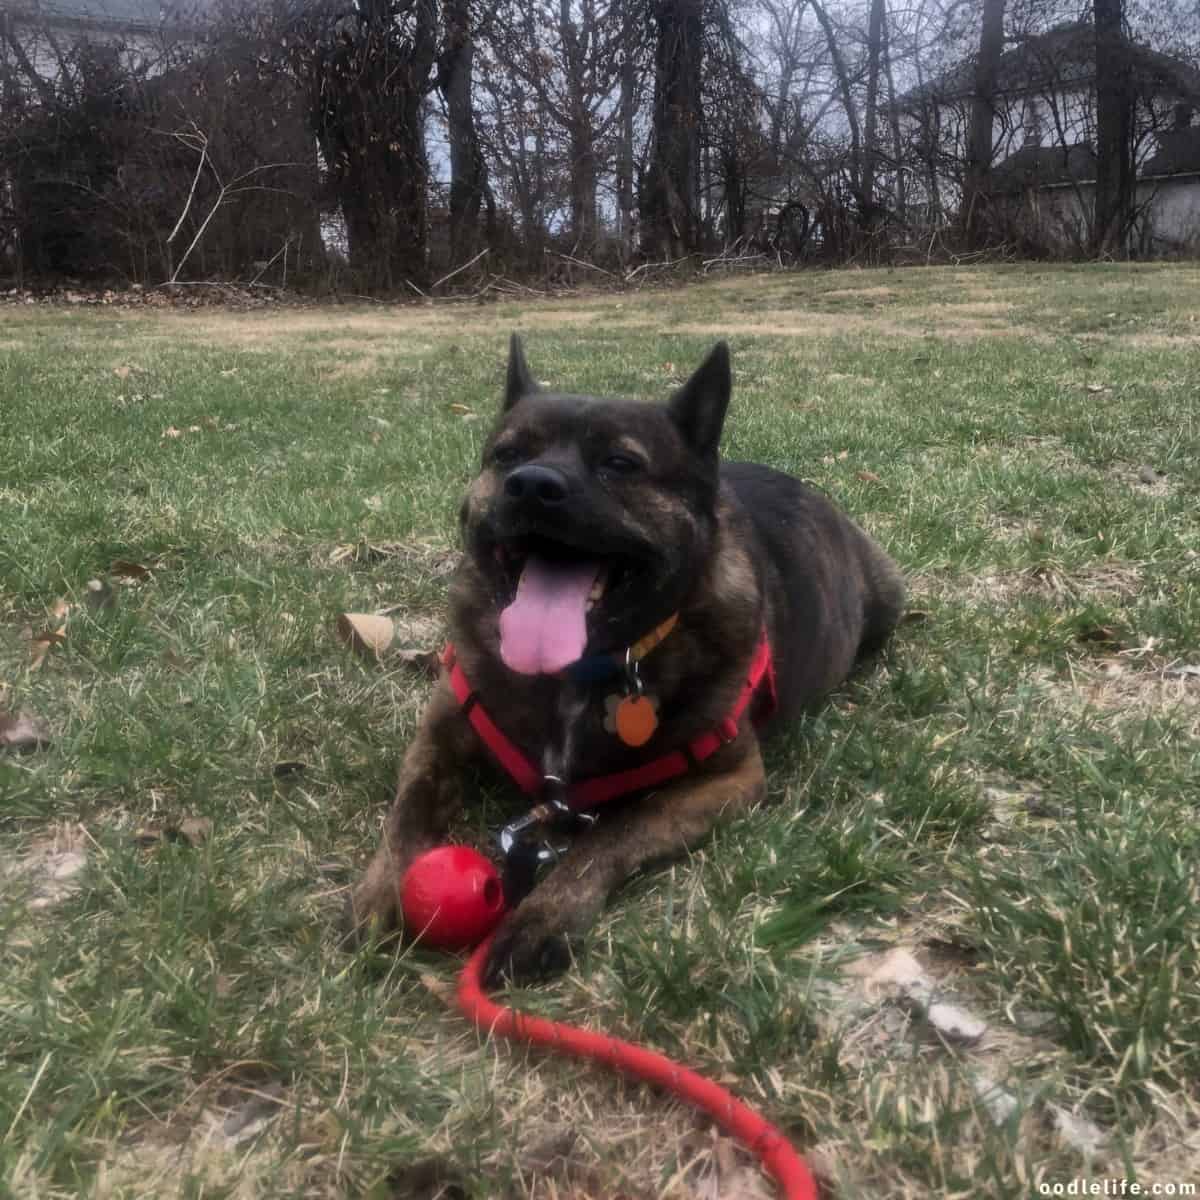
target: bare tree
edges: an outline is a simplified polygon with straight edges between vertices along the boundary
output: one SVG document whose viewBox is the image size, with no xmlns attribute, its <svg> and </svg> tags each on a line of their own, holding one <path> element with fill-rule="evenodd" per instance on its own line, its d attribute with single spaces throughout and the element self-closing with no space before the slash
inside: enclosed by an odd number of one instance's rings
<svg viewBox="0 0 1200 1200">
<path fill-rule="evenodd" d="M 988 211 L 991 166 L 994 149 L 993 140 L 999 65 L 1003 50 L 1005 0 L 984 0 L 978 56 L 976 63 L 974 93 L 972 99 L 962 209 L 963 234 L 966 245 L 971 248 L 981 248 L 988 235 Z"/>
<path fill-rule="evenodd" d="M 365 287 L 384 290 L 403 288 L 406 280 L 420 282 L 427 276 L 428 208 L 428 169 L 425 146 L 424 100 L 434 85 L 432 74 L 437 55 L 438 12 L 434 0 L 360 0 L 348 17 L 329 3 L 304 10 L 293 31 L 291 49 L 294 68 L 307 87 L 310 118 L 332 190 L 344 218 L 349 242 L 350 262 Z"/>
<path fill-rule="evenodd" d="M 824 5 L 817 0 L 810 0 L 810 5 L 825 37 L 827 48 L 843 110 L 850 134 L 849 179 L 851 190 L 857 198 L 862 194 L 861 166 L 862 162 L 862 136 L 859 115 L 853 92 L 851 75 L 841 48 L 841 39 Z"/>
<path fill-rule="evenodd" d="M 703 45 L 703 0 L 654 0 L 655 74 L 651 157 L 640 198 L 644 245 L 652 252 L 670 260 L 696 251 L 700 245 L 699 187 L 700 183 L 701 73 Z"/>
<path fill-rule="evenodd" d="M 1123 0 L 1093 0 L 1096 43 L 1096 80 L 1097 158 L 1092 250 L 1098 254 L 1120 254 L 1124 252 L 1126 239 L 1132 221 L 1134 193 L 1133 130 L 1134 94 L 1130 48 L 1124 27 Z"/>
<path fill-rule="evenodd" d="M 569 227 L 577 251 L 591 252 L 598 233 L 598 199 L 600 180 L 609 168 L 607 138 L 622 113 L 612 99 L 618 84 L 623 33 L 618 0 L 559 0 L 554 9 L 512 3 L 497 10 L 492 52 L 505 71 L 532 94 L 561 146 L 568 189 Z"/>
<path fill-rule="evenodd" d="M 449 254 L 451 263 L 463 262 L 475 253 L 481 208 L 487 203 L 489 241 L 495 238 L 495 201 L 488 184 L 487 171 L 477 128 L 474 91 L 475 23 L 469 0 L 445 0 L 443 12 L 443 47 L 438 61 L 437 84 L 445 101 L 450 164 L 449 215 Z"/>
<path fill-rule="evenodd" d="M 881 72 L 884 66 L 885 24 L 885 0 L 871 0 L 867 39 L 867 78 L 864 123 L 864 161 L 862 169 L 860 202 L 864 224 L 873 224 L 876 206 L 875 186 L 880 157 L 879 134 L 879 89 Z"/>
</svg>

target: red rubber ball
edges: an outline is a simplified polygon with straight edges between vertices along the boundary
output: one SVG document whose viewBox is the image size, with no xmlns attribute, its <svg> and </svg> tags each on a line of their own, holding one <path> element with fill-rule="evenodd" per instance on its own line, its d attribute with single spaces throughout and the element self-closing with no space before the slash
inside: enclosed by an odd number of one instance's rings
<svg viewBox="0 0 1200 1200">
<path fill-rule="evenodd" d="M 500 876 L 492 863 L 476 850 L 462 846 L 441 846 L 425 852 L 414 860 L 400 881 L 399 893 L 405 928 L 409 936 L 437 949 L 457 950 L 474 946 L 491 932 L 504 914 L 505 904 Z"/>
</svg>

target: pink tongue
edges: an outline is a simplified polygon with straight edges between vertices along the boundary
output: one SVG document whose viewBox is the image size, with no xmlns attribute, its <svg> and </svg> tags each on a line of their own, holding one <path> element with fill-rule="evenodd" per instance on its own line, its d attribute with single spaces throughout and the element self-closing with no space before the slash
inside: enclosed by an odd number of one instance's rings
<svg viewBox="0 0 1200 1200">
<path fill-rule="evenodd" d="M 514 601 L 500 613 L 501 658 L 510 669 L 521 674 L 550 674 L 558 672 L 583 656 L 587 640 L 586 621 L 587 599 L 601 567 L 597 561 L 558 565 L 530 554 L 522 571 Z"/>
</svg>

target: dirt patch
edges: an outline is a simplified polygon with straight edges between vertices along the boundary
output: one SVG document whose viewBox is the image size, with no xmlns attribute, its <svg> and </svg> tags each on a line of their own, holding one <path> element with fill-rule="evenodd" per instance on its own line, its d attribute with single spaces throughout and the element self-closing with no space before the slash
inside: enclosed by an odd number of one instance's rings
<svg viewBox="0 0 1200 1200">
<path fill-rule="evenodd" d="M 1075 1110 L 1068 1095 L 1057 1096 L 1044 1086 L 1037 1095 L 1021 1083 L 1022 1071 L 1035 1062 L 1042 1078 L 1048 1062 L 1068 1063 L 1067 1055 L 1040 1032 L 1049 1022 L 1045 1015 L 1016 1009 L 996 1010 L 980 996 L 973 978 L 973 956 L 969 940 L 962 936 L 961 902 L 940 905 L 887 931 L 885 950 L 874 937 L 869 952 L 854 956 L 853 936 L 829 950 L 843 961 L 840 979 L 817 987 L 820 1012 L 816 1019 L 838 1043 L 840 1065 L 862 1080 L 867 1105 L 879 1112 L 912 1113 L 953 1103 L 968 1125 L 959 1131 L 960 1145 L 978 1144 L 990 1137 L 989 1127 L 1004 1125 L 1019 1112 L 1019 1138 L 1027 1145 L 1067 1144 L 1077 1151 L 1095 1153 L 1108 1144 L 1105 1132 Z M 867 1181 L 862 1175 L 864 1156 L 852 1142 L 827 1139 L 810 1152 L 810 1162 L 821 1175 L 846 1182 L 848 1192 Z"/>
<path fill-rule="evenodd" d="M 927 337 L 939 340 L 962 337 L 1020 337 L 1024 339 L 1045 340 L 1036 330 L 997 318 L 989 321 L 969 311 L 971 306 L 935 305 L 922 307 L 907 317 L 895 315 L 886 318 L 865 313 L 836 313 L 790 310 L 774 311 L 774 319 L 765 318 L 752 321 L 732 317 L 720 323 L 706 322 L 688 322 L 675 327 L 677 332 L 693 335 L 714 337 L 738 335 L 789 337 L 842 336 L 865 333 L 902 338 Z"/>
<path fill-rule="evenodd" d="M 601 318 L 613 319 L 607 302 L 564 304 L 547 302 L 543 304 L 531 303 L 516 317 L 506 308 L 503 316 L 493 308 L 461 303 L 438 305 L 398 305 L 366 310 L 348 310 L 330 307 L 295 311 L 277 310 L 267 313 L 214 312 L 156 314 L 159 332 L 166 336 L 219 344 L 245 350 L 274 348 L 282 342 L 307 341 L 315 349 L 371 355 L 377 349 L 368 343 L 379 340 L 378 355 L 416 355 L 429 351 L 430 343 L 410 340 L 413 331 L 443 336 L 447 330 L 487 336 L 499 330 L 580 326 Z M 635 324 L 640 321 L 637 313 L 629 313 L 624 319 Z"/>
<path fill-rule="evenodd" d="M 977 605 L 983 604 L 1006 605 L 1025 597 L 1038 597 L 1058 601 L 1125 601 L 1136 595 L 1142 587 L 1142 572 L 1136 564 L 1108 563 L 1069 571 L 1043 565 L 1021 569 L 980 573 L 971 575 L 932 573 L 916 574 L 908 577 L 912 597 Z"/>
<path fill-rule="evenodd" d="M 1156 497 L 1168 497 L 1176 490 L 1177 478 L 1160 471 L 1147 463 L 1135 468 L 1120 464 L 1107 472 L 1110 479 L 1141 494 Z"/>
<path fill-rule="evenodd" d="M 1171 349 L 1194 348 L 1200 344 L 1200 330 L 1196 333 L 1180 334 L 1146 332 L 1122 335 L 1122 344 L 1141 348 L 1156 348 Z"/>
<path fill-rule="evenodd" d="M 1170 710 L 1186 723 L 1190 737 L 1200 736 L 1200 677 L 1171 673 L 1170 667 L 1140 664 L 1131 656 L 1106 661 L 1095 666 L 1084 664 L 1073 665 L 1069 678 L 1048 678 L 1043 681 L 1043 687 L 1055 705 L 1076 713 L 1086 710 L 1123 720 L 1133 716 L 1143 716 Z"/>
<path fill-rule="evenodd" d="M 900 293 L 892 288 L 881 286 L 871 286 L 873 287 L 835 289 L 821 293 L 821 299 L 863 299 L 891 301 L 898 298 Z"/>
<path fill-rule="evenodd" d="M 0 880 L 8 893 L 22 896 L 27 909 L 34 911 L 51 908 L 61 903 L 79 889 L 83 872 L 87 866 L 87 839 L 81 827 L 73 825 L 63 825 L 53 829 L 49 835 L 34 842 L 21 854 L 8 858 L 0 858 Z"/>
</svg>

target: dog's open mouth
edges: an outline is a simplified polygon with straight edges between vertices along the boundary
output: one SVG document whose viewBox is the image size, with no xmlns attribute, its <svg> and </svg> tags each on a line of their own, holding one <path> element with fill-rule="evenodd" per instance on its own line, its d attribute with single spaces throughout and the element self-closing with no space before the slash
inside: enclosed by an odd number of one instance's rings
<svg viewBox="0 0 1200 1200">
<path fill-rule="evenodd" d="M 536 535 L 497 543 L 493 555 L 513 593 L 500 615 L 501 658 L 510 669 L 522 674 L 553 674 L 584 657 L 588 639 L 589 617 L 598 613 L 606 595 L 621 583 L 630 565 L 620 557 L 604 556 L 588 549 Z"/>
</svg>

